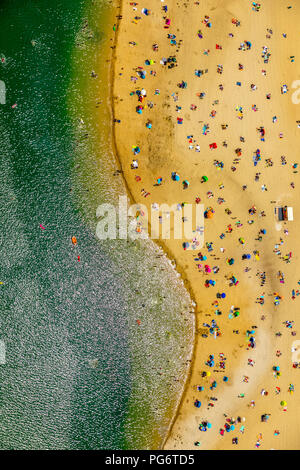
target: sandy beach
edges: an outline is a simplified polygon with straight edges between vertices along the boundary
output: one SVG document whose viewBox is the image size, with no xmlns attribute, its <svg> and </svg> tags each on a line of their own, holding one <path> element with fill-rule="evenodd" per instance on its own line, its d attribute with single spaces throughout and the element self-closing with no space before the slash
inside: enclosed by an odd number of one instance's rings
<svg viewBox="0 0 300 470">
<path fill-rule="evenodd" d="M 156 239 L 174 261 L 195 303 L 196 331 L 193 357 L 188 378 L 180 404 L 164 444 L 164 449 L 300 449 L 300 416 L 299 379 L 300 347 L 297 316 L 300 273 L 298 266 L 300 250 L 298 241 L 299 223 L 298 154 L 300 109 L 293 85 L 300 77 L 297 21 L 300 17 L 300 5 L 294 0 L 265 0 L 258 3 L 247 0 L 217 0 L 177 2 L 173 0 L 147 0 L 140 2 L 122 2 L 117 29 L 114 69 L 113 102 L 116 152 L 131 196 L 136 203 L 145 205 L 148 210 L 162 204 L 203 204 L 206 213 L 203 248 L 190 240 L 190 250 L 184 250 L 185 239 L 173 239 L 174 229 L 171 218 L 170 240 Z M 293 221 L 278 221 L 278 207 L 293 207 Z"/>
</svg>

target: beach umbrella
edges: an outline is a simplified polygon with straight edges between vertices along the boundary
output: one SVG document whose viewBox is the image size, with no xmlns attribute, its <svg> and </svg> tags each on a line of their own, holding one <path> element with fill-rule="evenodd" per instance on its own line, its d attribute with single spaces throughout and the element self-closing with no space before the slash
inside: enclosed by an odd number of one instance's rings
<svg viewBox="0 0 300 470">
<path fill-rule="evenodd" d="M 207 371 L 209 372 L 206 372 L 206 376 L 209 377 L 210 377 L 211 373 L 212 372 Z"/>
<path fill-rule="evenodd" d="M 235 428 L 235 426 L 233 425 L 232 426 L 231 424 L 230 429 L 232 432 Z"/>
<path fill-rule="evenodd" d="M 224 382 L 227 382 L 228 381 L 228 377 L 226 376 L 224 376 L 223 379 Z"/>
<path fill-rule="evenodd" d="M 205 212 L 205 217 L 209 219 L 213 218 L 213 214 L 212 210 L 209 210 Z"/>
<path fill-rule="evenodd" d="M 171 177 L 173 181 L 179 181 L 180 179 L 179 175 L 175 172 L 172 172 L 172 173 Z"/>
<path fill-rule="evenodd" d="M 212 426 L 212 424 L 208 422 L 207 424 L 207 428 L 209 428 L 209 430 Z"/>
<path fill-rule="evenodd" d="M 222 298 L 226 298 L 226 294 L 224 293 L 222 293 L 221 296 Z"/>
<path fill-rule="evenodd" d="M 207 182 L 208 181 L 208 177 L 206 176 L 202 176 L 202 180 L 203 182 Z"/>
<path fill-rule="evenodd" d="M 285 401 L 281 401 L 280 404 L 282 406 L 286 406 L 287 404 L 287 402 Z"/>
</svg>

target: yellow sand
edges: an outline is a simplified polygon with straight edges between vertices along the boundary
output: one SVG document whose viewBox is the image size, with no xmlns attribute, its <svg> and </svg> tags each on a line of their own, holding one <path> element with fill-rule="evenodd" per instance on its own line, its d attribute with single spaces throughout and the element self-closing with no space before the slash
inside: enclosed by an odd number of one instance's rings
<svg viewBox="0 0 300 470">
<path fill-rule="evenodd" d="M 292 368 L 292 344 L 299 336 L 290 336 L 298 327 L 297 311 L 300 299 L 291 300 L 291 290 L 299 288 L 299 197 L 298 174 L 293 173 L 292 164 L 297 162 L 300 130 L 295 122 L 300 118 L 300 106 L 292 103 L 292 82 L 300 78 L 300 59 L 298 55 L 300 6 L 295 0 L 261 0 L 262 7 L 259 12 L 252 11 L 250 0 L 211 0 L 192 2 L 145 0 L 134 7 L 127 2 L 123 2 L 116 49 L 114 92 L 114 116 L 122 122 L 115 125 L 117 151 L 128 187 L 135 201 L 150 207 L 153 203 L 194 203 L 197 196 L 206 207 L 212 206 L 215 211 L 213 219 L 205 220 L 205 242 L 213 242 L 213 252 L 208 252 L 205 245 L 201 250 L 183 251 L 182 240 L 165 240 L 162 245 L 174 259 L 197 305 L 196 314 L 197 329 L 193 361 L 183 397 L 164 445 L 164 449 L 255 449 L 256 440 L 261 437 L 261 449 L 296 449 L 300 447 L 300 424 L 299 370 Z M 273 209 L 279 205 L 294 206 L 294 222 L 278 223 Z M 194 259 L 199 251 L 208 257 L 206 264 L 220 267 L 219 273 L 206 275 L 198 270 Z M 152 100 L 154 107 L 144 109 L 142 115 L 136 114 L 137 95 L 130 96 L 130 91 L 145 88 L 148 94 L 142 105 Z M 218 432 L 225 422 L 224 413 L 233 418 L 239 416 L 246 419 L 233 431 L 222 436 Z M 204 338 L 203 323 L 214 319 L 220 327 L 221 336 Z M 256 349 L 247 350 L 246 330 L 256 325 Z M 160 64 L 160 60 L 176 53 L 178 67 L 170 69 Z M 133 145 L 141 147 L 138 170 L 131 170 Z M 226 299 L 219 301 L 220 316 L 215 315 L 216 292 L 226 292 Z M 192 135 L 201 149 L 200 153 L 189 149 L 187 135 Z M 133 82 L 138 65 L 147 71 L 146 79 Z M 227 318 L 232 305 L 240 307 L 240 317 L 231 319 Z M 263 46 L 267 46 L 272 55 L 267 65 L 261 57 Z M 213 427 L 206 432 L 197 429 L 202 420 L 209 420 Z M 261 151 L 261 161 L 254 168 L 252 156 L 258 147 Z M 226 276 L 233 274 L 239 279 L 239 285 L 230 287 Z M 253 42 L 251 50 L 239 51 L 239 45 L 246 40 Z M 216 367 L 210 368 L 204 364 L 210 354 L 214 354 Z M 279 306 L 274 306 L 273 292 L 278 292 L 284 297 Z M 282 256 L 276 255 L 273 251 L 281 236 L 285 242 L 280 247 Z M 226 371 L 219 368 L 219 353 L 225 353 Z M 241 159 L 232 172 L 237 147 L 242 149 Z M 263 125 L 266 131 L 265 142 L 261 142 L 257 129 Z M 266 284 L 261 288 L 257 271 L 266 273 Z M 207 289 L 203 286 L 206 279 L 216 279 L 216 285 Z M 280 366 L 282 374 L 278 379 L 273 376 L 273 365 Z M 281 258 L 292 250 L 293 254 L 290 264 L 285 263 Z M 177 46 L 171 46 L 167 34 L 176 34 Z M 209 69 L 200 79 L 194 75 L 195 69 Z M 213 26 L 209 29 L 202 23 L 205 15 L 209 16 Z M 243 120 L 237 119 L 236 106 L 243 106 Z M 294 329 L 287 329 L 281 322 L 295 320 Z M 171 171 L 179 172 L 180 182 L 171 181 Z M 265 305 L 259 305 L 255 299 L 265 292 Z M 209 123 L 210 131 L 206 136 L 202 134 L 203 123 Z M 220 170 L 213 164 L 215 159 L 224 162 L 224 169 Z M 262 423 L 260 417 L 264 413 L 272 414 L 267 423 Z M 163 17 L 172 19 L 170 28 L 165 30 Z M 215 391 L 208 389 L 213 379 L 219 383 Z M 279 270 L 284 273 L 285 283 L 281 284 L 277 275 Z M 295 384 L 295 394 L 289 395 L 288 389 L 290 383 Z M 200 377 L 203 371 L 212 371 L 210 379 Z M 185 178 L 190 182 L 189 188 L 184 190 L 181 183 Z M 289 92 L 281 95 L 282 84 L 288 84 Z M 255 216 L 247 212 L 254 203 L 257 209 Z M 258 233 L 263 227 L 268 232 L 256 241 Z M 260 250 L 260 261 L 255 261 L 253 250 Z M 196 397 L 203 403 L 200 409 L 193 406 Z M 236 259 L 233 267 L 226 264 L 227 257 Z M 211 396 L 217 397 L 213 407 L 207 407 Z M 249 262 L 241 259 L 243 253 L 251 253 Z M 183 80 L 187 82 L 186 90 L 176 87 Z M 152 11 L 148 17 L 140 12 L 145 7 Z M 152 130 L 147 129 L 145 125 L 149 118 L 153 122 Z M 158 177 L 164 178 L 162 186 L 154 186 Z M 238 28 L 232 23 L 232 17 L 242 22 Z M 281 399 L 287 401 L 287 412 L 280 405 Z M 223 65 L 223 74 L 217 74 L 217 64 Z M 152 66 L 145 65 L 146 58 L 156 61 Z M 266 167 L 266 158 L 273 159 L 273 166 Z M 209 144 L 217 142 L 218 149 L 210 150 Z M 271 37 L 266 39 L 267 27 L 273 30 Z M 248 357 L 255 361 L 255 367 L 248 366 Z M 197 392 L 196 385 L 204 385 L 205 391 Z M 202 175 L 208 176 L 208 182 L 200 184 Z M 231 445 L 234 437 L 239 437 L 239 445 Z M 200 92 L 207 93 L 202 101 L 196 94 Z M 281 156 L 286 156 L 287 164 L 281 166 Z M 169 9 L 166 15 L 161 9 L 166 3 Z M 261 389 L 268 390 L 268 396 L 261 396 Z M 177 117 L 183 117 L 183 124 L 177 125 Z M 261 173 L 258 183 L 254 178 L 257 171 Z M 202 29 L 203 39 L 198 38 L 197 31 Z M 178 93 L 178 101 L 174 102 L 172 93 Z M 216 201 L 219 197 L 226 199 L 222 205 Z M 154 43 L 159 45 L 158 51 L 151 50 Z M 245 238 L 245 246 L 239 243 L 239 237 Z M 225 232 L 230 223 L 233 229 L 231 233 Z M 281 393 L 276 395 L 275 386 L 281 387 Z M 214 118 L 210 117 L 211 110 L 218 111 Z M 208 190 L 213 192 L 213 198 L 206 197 Z M 241 424 L 245 426 L 244 435 L 239 431 Z M 250 84 L 256 84 L 257 90 L 251 91 Z M 224 375 L 229 377 L 228 384 L 222 381 Z M 251 400 L 255 401 L 256 407 L 248 407 Z M 194 447 L 195 441 L 201 441 L 201 447 Z M 238 63 L 243 63 L 244 70 L 238 70 Z M 151 194 L 143 198 L 142 189 Z M 222 131 L 221 124 L 228 124 L 228 128 Z M 254 104 L 259 108 L 255 113 L 251 108 Z M 225 211 L 226 207 L 233 211 L 229 216 Z M 176 105 L 181 106 L 180 113 L 176 113 Z M 248 383 L 243 382 L 244 375 L 249 377 Z M 222 45 L 222 50 L 216 50 L 216 44 Z M 266 93 L 271 93 L 271 100 L 266 99 Z M 190 104 L 198 105 L 192 112 Z M 273 436 L 277 428 L 281 435 Z M 290 59 L 291 54 L 295 56 L 294 64 Z M 222 232 L 226 235 L 224 239 L 219 239 Z M 283 352 L 276 358 L 276 350 Z M 273 116 L 277 116 L 277 122 L 272 122 Z M 274 336 L 280 330 L 282 337 Z M 265 183 L 267 191 L 260 189 Z M 154 77 L 149 70 L 157 71 Z M 247 265 L 252 270 L 244 272 Z M 227 148 L 221 144 L 227 140 Z M 265 218 L 259 215 L 265 210 Z M 137 45 L 128 45 L 133 40 Z M 239 220 L 243 225 L 236 227 Z M 159 88 L 160 94 L 153 94 Z"/>
</svg>

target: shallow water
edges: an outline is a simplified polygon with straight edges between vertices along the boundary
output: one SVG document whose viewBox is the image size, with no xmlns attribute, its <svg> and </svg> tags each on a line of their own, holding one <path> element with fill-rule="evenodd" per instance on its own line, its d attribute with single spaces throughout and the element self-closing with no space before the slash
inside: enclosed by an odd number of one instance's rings
<svg viewBox="0 0 300 470">
<path fill-rule="evenodd" d="M 170 265 L 153 242 L 99 241 L 95 235 L 97 205 L 103 202 L 117 201 L 118 194 L 126 194 L 121 179 L 113 177 L 115 163 L 111 145 L 109 101 L 109 66 L 106 62 L 112 37 L 112 10 L 106 2 L 69 0 L 54 2 L 42 0 L 37 8 L 34 1 L 11 0 L 0 4 L 0 51 L 7 60 L 0 67 L 0 76 L 7 88 L 7 105 L 0 105 L 0 196 L 1 202 L 0 243 L 0 336 L 6 347 L 6 364 L 0 366 L 0 448 L 45 449 L 150 448 L 158 444 L 166 431 L 171 413 L 178 399 L 186 370 L 185 361 L 191 349 L 193 318 L 189 311 L 189 297 Z M 102 100 L 101 119 L 95 119 L 95 101 Z M 100 77 L 92 84 L 90 78 L 91 67 L 99 71 Z M 91 38 L 81 31 L 87 18 Z M 70 240 L 74 234 L 79 241 L 75 249 Z M 79 125 L 79 118 L 85 121 L 82 129 Z"/>
</svg>

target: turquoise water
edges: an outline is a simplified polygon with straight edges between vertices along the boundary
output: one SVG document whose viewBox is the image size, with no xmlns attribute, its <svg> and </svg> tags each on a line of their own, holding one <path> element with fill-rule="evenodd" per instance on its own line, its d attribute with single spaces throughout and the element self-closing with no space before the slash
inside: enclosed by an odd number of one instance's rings
<svg viewBox="0 0 300 470">
<path fill-rule="evenodd" d="M 161 441 L 170 422 L 170 416 L 178 400 L 186 370 L 186 358 L 190 352 L 193 325 L 188 296 L 169 263 L 151 242 L 100 241 L 95 237 L 96 209 L 99 203 L 115 201 L 125 190 L 121 179 L 113 176 L 115 165 L 111 144 L 108 86 L 109 70 L 107 61 L 113 18 L 111 6 L 106 2 L 84 0 L 38 1 L 7 0 L 0 3 L 0 52 L 6 59 L 0 66 L 0 79 L 7 85 L 6 105 L 0 105 L 0 282 L 0 338 L 6 345 L 6 364 L 0 366 L 0 449 L 96 449 L 151 448 Z M 90 70 L 101 68 L 100 80 L 90 81 Z M 95 118 L 96 104 L 101 100 L 101 119 Z M 75 249 L 70 240 L 74 234 L 79 241 Z M 89 23 L 89 34 L 83 33 L 86 19 Z M 84 120 L 83 128 L 79 124 L 79 118 Z"/>
</svg>

